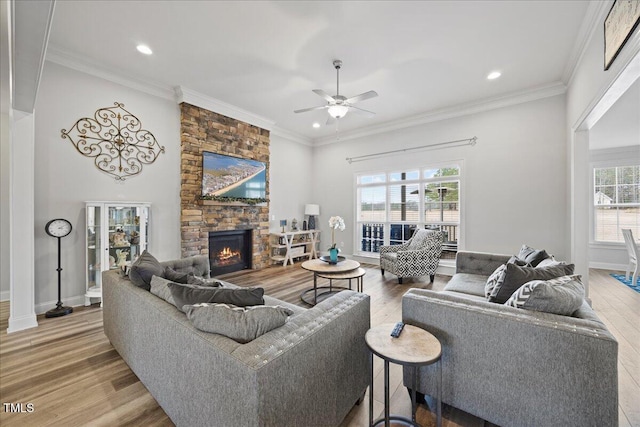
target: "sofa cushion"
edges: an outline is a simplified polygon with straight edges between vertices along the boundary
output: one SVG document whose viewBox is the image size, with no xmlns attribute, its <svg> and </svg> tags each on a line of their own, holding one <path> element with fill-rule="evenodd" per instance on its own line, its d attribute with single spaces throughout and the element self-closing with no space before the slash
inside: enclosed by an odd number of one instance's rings
<svg viewBox="0 0 640 427">
<path fill-rule="evenodd" d="M 541 261 L 549 257 L 548 253 L 544 249 L 540 250 L 537 250 L 528 246 L 525 243 L 521 248 L 517 257 L 521 260 L 534 267 L 538 265 Z"/>
<path fill-rule="evenodd" d="M 287 308 L 279 306 L 269 306 L 237 307 L 233 305 L 221 304 L 204 304 L 186 305 L 184 308 L 188 318 L 196 328 L 202 331 L 226 336 L 240 343 L 246 343 L 276 328 L 283 326 L 293 311 Z"/>
<path fill-rule="evenodd" d="M 499 287 L 495 287 L 487 301 L 502 304 L 507 301 L 514 292 L 524 284 L 533 280 L 547 280 L 567 275 L 573 274 L 574 268 L 574 264 L 551 266 L 542 268 L 528 267 L 523 267 L 512 264 L 506 264 L 506 270 L 504 279 Z"/>
<path fill-rule="evenodd" d="M 231 304 L 242 307 L 247 306 L 260 305 L 264 304 L 264 288 L 246 288 L 230 289 L 218 287 L 204 287 L 186 284 L 169 283 L 168 285 L 177 308 L 184 312 L 184 305 L 192 305 L 202 303 L 220 303 Z"/>
<path fill-rule="evenodd" d="M 584 288 L 579 275 L 569 275 L 544 281 L 542 280 L 536 280 L 528 282 L 521 286 L 505 303 L 505 305 L 524 309 L 569 316 L 581 307 L 585 296 Z"/>
<path fill-rule="evenodd" d="M 164 268 L 155 257 L 145 250 L 131 266 L 129 273 L 129 277 L 132 283 L 139 287 L 149 291 L 151 280 L 154 275 L 162 277 L 164 273 Z"/>
<path fill-rule="evenodd" d="M 457 292 L 476 296 L 485 297 L 484 292 L 485 285 L 487 280 L 486 276 L 477 274 L 461 273 L 456 273 L 445 286 L 444 291 Z"/>
</svg>

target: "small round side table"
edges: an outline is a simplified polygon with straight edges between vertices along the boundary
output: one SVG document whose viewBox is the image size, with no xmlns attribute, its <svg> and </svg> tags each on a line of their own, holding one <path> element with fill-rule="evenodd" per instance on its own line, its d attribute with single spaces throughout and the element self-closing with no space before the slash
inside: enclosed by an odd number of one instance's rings
<svg viewBox="0 0 640 427">
<path fill-rule="evenodd" d="M 418 380 L 418 367 L 426 366 L 440 361 L 442 350 L 439 340 L 432 334 L 422 329 L 412 325 L 406 325 L 398 339 L 389 336 L 394 327 L 395 323 L 387 323 L 369 329 L 365 336 L 366 343 L 371 352 L 384 360 L 385 405 L 384 416 L 385 417 L 373 422 L 373 364 L 371 360 L 371 378 L 369 394 L 370 398 L 369 419 L 370 425 L 374 427 L 384 423 L 385 427 L 389 426 L 391 421 L 410 426 L 420 426 L 416 421 L 416 395 Z M 412 419 L 390 414 L 389 401 L 389 362 L 406 366 L 410 366 L 414 368 L 412 398 Z M 436 411 L 437 427 L 441 426 L 442 365 L 438 362 L 437 389 L 437 407 Z"/>
</svg>

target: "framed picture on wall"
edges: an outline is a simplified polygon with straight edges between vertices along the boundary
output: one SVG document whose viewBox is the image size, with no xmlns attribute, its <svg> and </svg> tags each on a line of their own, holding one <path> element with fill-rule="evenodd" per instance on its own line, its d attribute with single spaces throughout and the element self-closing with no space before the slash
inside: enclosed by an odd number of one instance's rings
<svg viewBox="0 0 640 427">
<path fill-rule="evenodd" d="M 637 27 L 640 20 L 640 0 L 615 0 L 604 22 L 604 69 L 608 70 L 627 41 L 631 36 Z"/>
</svg>

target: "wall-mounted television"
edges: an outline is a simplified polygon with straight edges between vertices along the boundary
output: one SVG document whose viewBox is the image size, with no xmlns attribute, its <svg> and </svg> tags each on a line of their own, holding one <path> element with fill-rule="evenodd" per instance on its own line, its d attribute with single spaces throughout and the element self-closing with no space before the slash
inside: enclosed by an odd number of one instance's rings
<svg viewBox="0 0 640 427">
<path fill-rule="evenodd" d="M 203 169 L 202 194 L 204 198 L 235 199 L 261 199 L 266 200 L 266 164 L 262 162 L 209 152 L 203 151 L 203 157 L 202 161 Z"/>
</svg>

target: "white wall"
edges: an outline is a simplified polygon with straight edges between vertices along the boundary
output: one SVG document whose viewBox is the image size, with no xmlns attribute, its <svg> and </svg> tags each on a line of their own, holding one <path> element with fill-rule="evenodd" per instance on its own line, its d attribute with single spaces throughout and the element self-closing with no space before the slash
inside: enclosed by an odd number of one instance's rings
<svg viewBox="0 0 640 427">
<path fill-rule="evenodd" d="M 270 228 L 272 232 L 280 231 L 279 220 L 287 219 L 287 230 L 290 229 L 291 221 L 295 217 L 298 221 L 298 227 L 302 230 L 302 223 L 304 219 L 304 204 L 315 203 L 312 197 L 312 147 L 301 144 L 272 133 L 270 137 L 270 218 Z"/>
<path fill-rule="evenodd" d="M 350 226 L 337 240 L 344 240 L 346 253 L 353 253 L 355 233 L 353 227 L 355 216 L 354 174 L 365 171 L 398 170 L 460 159 L 464 161 L 462 197 L 463 211 L 464 249 L 509 254 L 516 253 L 523 243 L 546 250 L 564 260 L 568 253 L 564 232 L 565 224 L 565 125 L 564 96 L 554 97 L 462 117 L 445 120 L 400 130 L 321 146 L 314 151 L 314 193 L 322 211 L 320 222 L 324 233 L 328 232 L 326 221 L 331 215 L 342 215 Z M 385 158 L 349 164 L 344 158 L 472 137 L 479 137 L 476 147 L 463 147 L 389 155 Z"/>
<path fill-rule="evenodd" d="M 62 240 L 62 288 L 63 302 L 68 305 L 82 304 L 85 287 L 85 249 L 85 200 L 120 200 L 147 201 L 152 202 L 149 251 L 161 260 L 180 258 L 180 108 L 175 102 L 153 96 L 80 72 L 47 61 L 45 67 L 36 107 L 36 200 L 35 205 L 36 311 L 40 313 L 50 309 L 57 299 L 57 242 L 43 231 L 47 220 L 60 217 L 70 220 L 74 228 L 71 235 Z M 91 117 L 98 108 L 112 106 L 115 101 L 123 103 L 127 109 L 141 120 L 144 129 L 151 131 L 165 150 L 153 164 L 145 165 L 140 175 L 120 183 L 97 169 L 92 160 L 78 153 L 69 140 L 60 138 L 62 128 L 69 130 L 80 117 Z M 305 203 L 311 203 L 312 148 L 273 134 L 270 139 L 270 218 L 275 215 L 275 220 L 270 222 L 271 229 L 277 231 L 279 219 L 297 218 L 301 228 Z"/>
<path fill-rule="evenodd" d="M 46 62 L 36 105 L 35 212 L 35 300 L 37 313 L 50 308 L 50 302 L 57 302 L 57 241 L 45 234 L 44 227 L 48 220 L 59 217 L 68 219 L 73 225 L 72 234 L 62 240 L 62 300 L 69 305 L 81 303 L 83 298 L 72 298 L 85 294 L 85 201 L 96 200 L 148 201 L 152 203 L 150 230 L 150 252 L 160 259 L 178 258 L 180 254 L 180 156 L 179 109 L 176 103 L 145 94 L 50 62 Z M 141 120 L 143 129 L 151 131 L 165 150 L 153 164 L 144 166 L 141 174 L 121 183 L 96 168 L 93 158 L 82 156 L 68 139 L 61 139 L 61 129 L 70 129 L 78 119 L 93 116 L 97 109 L 112 106 L 116 101 L 124 104 L 125 108 Z"/>
<path fill-rule="evenodd" d="M 576 270 L 584 272 L 589 263 L 589 216 L 590 210 L 589 201 L 590 183 L 588 177 L 588 146 L 591 136 L 589 130 L 610 105 L 625 91 L 619 88 L 630 86 L 637 71 L 638 56 L 640 51 L 640 31 L 635 31 L 621 51 L 609 70 L 604 70 L 603 58 L 604 52 L 603 22 L 612 2 L 608 2 L 601 9 L 591 38 L 587 43 L 567 89 L 566 118 L 568 162 L 567 161 L 568 202 L 566 223 L 567 239 L 571 247 L 573 260 L 576 264 Z M 632 71 L 626 70 L 630 63 Z"/>
<path fill-rule="evenodd" d="M 0 237 L 0 301 L 8 300 L 10 291 L 9 268 L 9 228 L 10 196 L 9 178 L 10 154 L 9 150 L 10 146 L 9 131 L 9 118 L 8 114 L 1 114 L 0 117 Z"/>
</svg>

